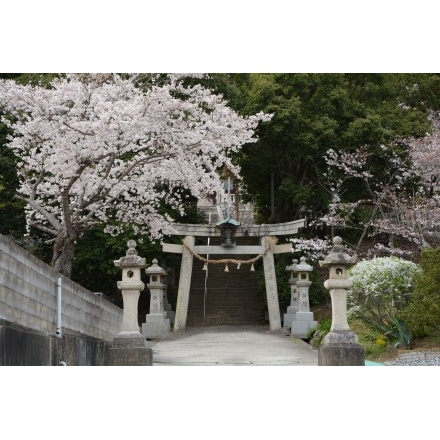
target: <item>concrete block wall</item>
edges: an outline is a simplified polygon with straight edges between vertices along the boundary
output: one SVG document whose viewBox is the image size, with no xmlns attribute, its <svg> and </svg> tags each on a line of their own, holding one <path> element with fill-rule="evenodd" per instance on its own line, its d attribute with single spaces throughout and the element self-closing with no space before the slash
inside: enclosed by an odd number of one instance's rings
<svg viewBox="0 0 440 440">
<path fill-rule="evenodd" d="M 56 334 L 57 295 L 57 281 L 60 274 L 13 242 L 10 238 L 0 235 L 0 320 L 50 336 Z M 122 319 L 122 310 L 102 297 L 91 292 L 61 275 L 62 281 L 62 293 L 61 322 L 62 332 L 74 334 L 104 341 L 111 341 L 120 331 Z"/>
<path fill-rule="evenodd" d="M 108 365 L 108 360 L 109 350 L 113 343 L 109 342 L 93 339 L 87 337 L 64 333 L 61 338 L 51 335 L 45 335 L 34 330 L 25 329 L 17 325 L 0 321 L 0 366 L 59 366 L 62 364 L 69 366 L 104 366 Z"/>
</svg>

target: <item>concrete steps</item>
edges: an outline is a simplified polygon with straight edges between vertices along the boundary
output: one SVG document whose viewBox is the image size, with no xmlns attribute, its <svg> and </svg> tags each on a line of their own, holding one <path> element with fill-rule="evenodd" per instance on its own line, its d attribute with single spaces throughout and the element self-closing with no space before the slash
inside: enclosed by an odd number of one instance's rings
<svg viewBox="0 0 440 440">
<path fill-rule="evenodd" d="M 220 325 L 265 325 L 265 309 L 264 300 L 258 289 L 254 274 L 250 269 L 250 265 L 242 265 L 238 270 L 236 265 L 228 265 L 229 272 L 225 272 L 225 264 L 210 264 L 208 268 L 208 276 L 205 281 L 206 271 L 203 271 L 203 262 L 194 258 L 191 287 L 189 300 L 187 322 L 187 326 Z M 229 257 L 226 255 L 215 255 L 211 259 L 220 260 Z M 236 256 L 232 258 L 244 260 L 255 256 Z"/>
</svg>

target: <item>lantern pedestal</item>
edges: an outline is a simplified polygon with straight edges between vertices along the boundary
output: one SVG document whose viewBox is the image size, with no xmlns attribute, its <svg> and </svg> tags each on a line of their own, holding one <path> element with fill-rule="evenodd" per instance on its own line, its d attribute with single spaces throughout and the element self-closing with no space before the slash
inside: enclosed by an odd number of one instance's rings
<svg viewBox="0 0 440 440">
<path fill-rule="evenodd" d="M 339 331 L 330 331 L 325 337 L 318 353 L 318 366 L 365 366 L 364 348 L 358 343 L 358 338 L 356 334 L 349 330 L 343 330 Z"/>
<path fill-rule="evenodd" d="M 307 338 L 310 331 L 318 326 L 318 322 L 314 320 L 313 312 L 296 312 L 293 319 L 291 322 L 291 335 L 300 338 Z"/>
<path fill-rule="evenodd" d="M 142 334 L 145 338 L 150 339 L 161 339 L 165 337 L 170 333 L 171 327 L 170 319 L 165 317 L 163 314 L 148 314 L 146 317 L 146 322 L 142 324 Z"/>
<path fill-rule="evenodd" d="M 299 308 L 295 307 L 288 306 L 287 309 L 287 314 L 286 312 L 283 316 L 283 327 L 287 327 L 290 328 L 293 320 L 295 319 L 295 314 L 297 313 L 298 309 Z"/>
</svg>

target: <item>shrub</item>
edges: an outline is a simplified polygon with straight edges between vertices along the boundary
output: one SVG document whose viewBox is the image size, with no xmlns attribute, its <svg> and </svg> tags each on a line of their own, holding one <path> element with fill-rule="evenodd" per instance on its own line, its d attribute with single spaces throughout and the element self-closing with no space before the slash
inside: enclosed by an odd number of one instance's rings
<svg viewBox="0 0 440 440">
<path fill-rule="evenodd" d="M 369 327 L 396 341 L 395 345 L 407 346 L 412 344 L 412 334 L 403 317 L 403 312 L 409 303 L 413 290 L 414 277 L 422 271 L 415 263 L 395 257 L 384 257 L 361 261 L 348 271 L 353 281 L 353 286 L 348 295 L 349 314 L 362 320 Z"/>
<path fill-rule="evenodd" d="M 417 275 L 414 281 L 414 293 L 406 310 L 405 309 L 404 317 L 411 327 L 415 336 L 424 336 L 428 335 L 432 332 L 440 329 L 440 248 L 434 249 L 426 249 L 422 251 L 420 261 L 420 266 L 423 272 Z"/>
</svg>

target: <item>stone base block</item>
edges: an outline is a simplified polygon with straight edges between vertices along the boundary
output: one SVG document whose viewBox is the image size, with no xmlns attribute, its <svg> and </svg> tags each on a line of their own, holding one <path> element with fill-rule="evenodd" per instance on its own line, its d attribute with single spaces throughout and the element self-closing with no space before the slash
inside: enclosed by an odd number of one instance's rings
<svg viewBox="0 0 440 440">
<path fill-rule="evenodd" d="M 365 350 L 358 342 L 358 338 L 356 334 L 350 330 L 330 331 L 324 338 L 322 345 L 319 350 L 318 355 L 318 366 L 365 366 Z"/>
<path fill-rule="evenodd" d="M 294 319 L 294 314 L 292 313 L 285 313 L 283 317 L 283 327 L 291 327 L 291 324 Z"/>
<path fill-rule="evenodd" d="M 317 321 L 309 320 L 293 320 L 291 324 L 291 336 L 293 336 L 299 338 L 307 338 L 309 334 L 310 330 L 314 329 L 318 324 L 318 322 Z"/>
<path fill-rule="evenodd" d="M 174 323 L 175 317 L 175 312 L 171 310 L 167 311 L 166 312 L 166 319 L 167 317 L 170 321 L 171 325 L 175 324 Z"/>
<path fill-rule="evenodd" d="M 133 347 L 131 348 L 142 347 L 150 347 L 151 345 L 146 342 L 144 336 L 139 332 L 120 332 L 113 340 L 112 347 L 122 348 Z"/>
<path fill-rule="evenodd" d="M 318 366 L 365 366 L 365 359 L 364 348 L 359 344 L 340 344 L 338 345 L 324 345 L 319 348 L 318 355 Z"/>
<path fill-rule="evenodd" d="M 351 344 L 358 344 L 358 336 L 353 331 L 349 330 L 332 330 L 323 338 L 323 345 L 330 345 Z"/>
<path fill-rule="evenodd" d="M 170 319 L 166 318 L 163 314 L 150 314 L 146 316 L 146 323 L 142 324 L 142 334 L 145 338 L 150 339 L 160 339 L 166 337 L 170 333 L 171 327 Z"/>
<path fill-rule="evenodd" d="M 146 347 L 113 347 L 109 349 L 109 359 L 108 366 L 153 366 L 153 349 Z"/>
<path fill-rule="evenodd" d="M 140 332 L 121 332 L 114 338 L 112 346 L 109 349 L 108 366 L 153 366 L 153 351 L 151 347 L 152 344 L 147 342 Z"/>
<path fill-rule="evenodd" d="M 314 317 L 313 312 L 297 312 L 295 315 L 295 321 L 314 321 Z"/>
</svg>

